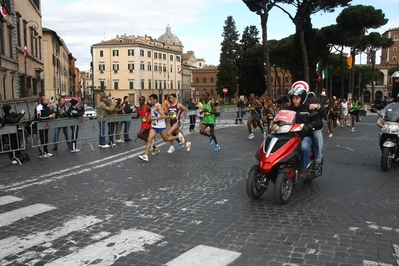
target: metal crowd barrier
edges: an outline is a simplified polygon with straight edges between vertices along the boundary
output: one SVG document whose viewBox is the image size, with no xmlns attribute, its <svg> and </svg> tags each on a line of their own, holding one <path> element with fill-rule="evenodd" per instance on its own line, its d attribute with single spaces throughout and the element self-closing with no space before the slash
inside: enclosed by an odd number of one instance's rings
<svg viewBox="0 0 399 266">
<path fill-rule="evenodd" d="M 7 153 L 12 152 L 12 156 L 11 160 L 15 160 L 20 164 L 18 165 L 22 165 L 22 164 L 20 160 L 16 155 L 16 151 L 21 151 L 26 149 L 25 137 L 24 133 L 23 126 L 22 124 L 8 124 L 1 128 L 0 129 L 0 143 L 1 141 L 0 149 L 0 153 Z M 12 142 L 15 141 L 15 146 L 16 147 L 12 148 Z"/>
<path fill-rule="evenodd" d="M 43 152 L 43 145 L 52 145 L 62 143 L 66 143 L 72 141 L 84 141 L 82 147 L 86 145 L 90 146 L 92 150 L 94 150 L 92 144 L 87 142 L 94 137 L 92 132 L 85 132 L 81 130 L 79 131 L 79 135 L 77 139 L 73 139 L 65 140 L 60 141 L 61 136 L 63 135 L 61 130 L 58 141 L 54 143 L 54 129 L 59 128 L 67 127 L 69 138 L 71 135 L 70 126 L 78 126 L 91 125 L 94 131 L 94 123 L 87 118 L 83 117 L 79 117 L 77 118 L 69 118 L 57 119 L 41 121 L 35 121 L 31 123 L 31 132 L 36 132 L 37 134 L 31 134 L 32 146 L 33 148 L 38 147 Z M 48 143 L 41 143 L 40 136 L 40 131 L 44 131 L 48 130 Z"/>
<path fill-rule="evenodd" d="M 109 132 L 109 128 L 108 127 L 110 123 L 115 123 L 114 128 L 114 132 L 110 134 L 106 134 L 102 135 L 101 133 L 101 129 L 99 129 L 100 131 L 101 137 L 108 137 L 107 144 L 108 144 L 112 147 L 113 147 L 116 141 L 117 137 L 117 135 L 119 135 L 119 139 L 124 139 L 125 129 L 121 126 L 120 125 L 121 123 L 130 121 L 129 129 L 126 133 L 130 135 L 130 134 L 134 134 L 135 135 L 140 131 L 141 125 L 141 120 L 132 117 L 132 114 L 119 114 L 115 115 L 110 115 L 106 116 L 106 124 L 107 130 L 104 132 Z M 111 137 L 115 138 L 114 139 L 114 143 L 108 139 Z M 119 131 L 117 134 L 117 127 L 120 126 L 120 133 Z"/>
</svg>

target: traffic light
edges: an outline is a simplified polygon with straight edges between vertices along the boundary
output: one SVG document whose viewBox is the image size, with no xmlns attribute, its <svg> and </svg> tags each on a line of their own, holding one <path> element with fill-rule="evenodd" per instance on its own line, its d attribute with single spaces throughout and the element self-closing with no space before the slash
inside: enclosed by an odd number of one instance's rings
<svg viewBox="0 0 399 266">
<path fill-rule="evenodd" d="M 350 55 L 346 60 L 347 67 L 348 69 L 352 69 L 352 55 Z"/>
</svg>

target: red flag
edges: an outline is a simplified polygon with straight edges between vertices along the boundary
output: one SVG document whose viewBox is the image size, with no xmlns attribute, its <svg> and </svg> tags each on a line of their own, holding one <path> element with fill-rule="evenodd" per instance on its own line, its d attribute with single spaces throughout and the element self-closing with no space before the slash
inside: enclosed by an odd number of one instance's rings
<svg viewBox="0 0 399 266">
<path fill-rule="evenodd" d="M 317 81 L 319 84 L 321 82 L 321 78 L 319 74 L 318 76 Z"/>
<path fill-rule="evenodd" d="M 28 56 L 29 55 L 27 46 L 25 46 L 23 51 L 24 53 L 24 57 L 27 58 Z"/>
<path fill-rule="evenodd" d="M 8 13 L 7 10 L 5 6 L 1 5 L 0 12 L 4 18 Z"/>
</svg>

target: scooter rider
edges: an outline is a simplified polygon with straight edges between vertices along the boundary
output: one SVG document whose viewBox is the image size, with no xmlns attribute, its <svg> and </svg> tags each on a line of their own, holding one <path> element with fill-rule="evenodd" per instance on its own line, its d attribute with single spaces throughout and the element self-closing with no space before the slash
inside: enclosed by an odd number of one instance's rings
<svg viewBox="0 0 399 266">
<path fill-rule="evenodd" d="M 307 102 L 308 94 L 304 87 L 305 86 L 297 86 L 291 89 L 288 93 L 291 101 L 291 105 L 287 107 L 287 110 L 291 110 L 296 112 L 296 122 L 305 124 L 304 128 L 301 132 L 302 141 L 301 148 L 302 152 L 301 165 L 300 169 L 299 178 L 303 179 L 307 177 L 309 173 L 308 165 L 310 158 L 311 149 L 313 141 L 313 135 L 314 121 L 301 113 L 310 113 L 313 109 L 320 110 L 321 108 L 321 104 L 315 103 L 310 104 Z"/>
<path fill-rule="evenodd" d="M 323 136 L 322 130 L 324 125 L 323 124 L 323 118 L 326 118 L 327 112 L 325 108 L 318 108 L 319 113 L 316 117 L 312 117 L 311 123 L 313 126 L 313 144 L 315 152 L 315 163 L 313 166 L 313 170 L 319 170 L 321 166 L 322 158 Z M 313 92 L 310 92 L 308 83 L 304 81 L 298 81 L 292 84 L 291 89 L 295 89 L 302 88 L 307 92 L 308 97 L 307 102 L 310 104 L 319 104 L 323 107 L 321 99 L 317 98 Z"/>
</svg>

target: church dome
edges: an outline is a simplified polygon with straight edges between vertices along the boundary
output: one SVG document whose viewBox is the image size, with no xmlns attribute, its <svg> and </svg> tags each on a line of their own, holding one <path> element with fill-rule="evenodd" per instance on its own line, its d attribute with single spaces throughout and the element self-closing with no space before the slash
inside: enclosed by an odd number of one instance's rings
<svg viewBox="0 0 399 266">
<path fill-rule="evenodd" d="M 181 45 L 181 42 L 178 37 L 171 32 L 171 27 L 168 25 L 166 28 L 166 32 L 158 38 L 158 41 L 167 43 L 177 45 Z"/>
</svg>

